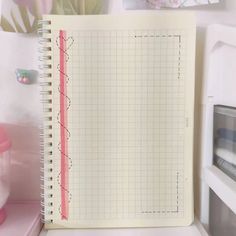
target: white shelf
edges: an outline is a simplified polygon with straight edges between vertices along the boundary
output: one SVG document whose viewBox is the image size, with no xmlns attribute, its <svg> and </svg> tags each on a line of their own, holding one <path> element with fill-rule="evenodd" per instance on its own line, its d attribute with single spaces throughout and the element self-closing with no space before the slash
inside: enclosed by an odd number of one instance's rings
<svg viewBox="0 0 236 236">
<path fill-rule="evenodd" d="M 100 236 L 121 236 L 119 235 L 126 236 L 147 236 L 145 235 L 152 236 L 207 236 L 206 232 L 203 229 L 200 224 L 196 221 L 193 225 L 187 227 L 159 228 L 140 228 L 118 229 L 84 229 L 76 230 L 78 229 L 70 230 L 49 230 L 51 231 L 42 230 L 40 236 L 69 236 L 67 235 L 74 236 L 95 236 L 93 235 Z"/>
<path fill-rule="evenodd" d="M 210 166 L 212 167 L 207 167 L 205 170 L 205 180 L 208 185 L 218 196 L 236 215 L 236 200 L 235 202 L 236 196 L 236 182 L 229 177 L 219 169 L 214 166 Z"/>
</svg>

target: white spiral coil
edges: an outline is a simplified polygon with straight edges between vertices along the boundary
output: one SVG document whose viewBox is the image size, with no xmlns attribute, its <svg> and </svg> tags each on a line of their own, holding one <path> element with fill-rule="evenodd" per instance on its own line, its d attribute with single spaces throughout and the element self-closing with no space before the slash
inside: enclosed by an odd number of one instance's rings
<svg viewBox="0 0 236 236">
<path fill-rule="evenodd" d="M 53 126 L 52 121 L 52 67 L 51 54 L 52 50 L 51 39 L 51 30 L 50 28 L 51 22 L 49 21 L 42 20 L 38 22 L 39 28 L 38 32 L 40 37 L 39 42 L 40 47 L 39 48 L 40 57 L 39 58 L 40 66 L 39 64 L 40 73 L 39 79 L 40 77 L 41 95 L 41 101 L 43 104 L 43 125 L 41 129 L 40 139 L 41 141 L 41 152 L 40 150 L 41 158 L 41 169 L 40 167 L 41 174 L 41 211 L 42 221 L 47 224 L 53 224 L 53 173 L 52 175 L 53 168 L 53 145 L 52 138 L 53 140 L 52 130 Z"/>
</svg>

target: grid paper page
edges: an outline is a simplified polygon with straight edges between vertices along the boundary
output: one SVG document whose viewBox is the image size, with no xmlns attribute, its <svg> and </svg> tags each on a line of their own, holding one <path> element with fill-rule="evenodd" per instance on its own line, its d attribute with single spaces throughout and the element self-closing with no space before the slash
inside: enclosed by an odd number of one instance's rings
<svg viewBox="0 0 236 236">
<path fill-rule="evenodd" d="M 72 227 L 152 226 L 165 224 L 171 218 L 172 222 L 185 219 L 187 210 L 186 205 L 186 167 L 185 163 L 186 137 L 186 131 L 189 127 L 186 106 L 187 95 L 186 74 L 188 59 L 188 32 L 183 29 L 173 28 L 165 29 L 146 30 L 142 29 L 125 29 L 67 30 L 67 37 L 73 38 L 73 44 L 68 53 L 69 57 L 67 71 L 70 79 L 67 85 L 67 93 L 70 100 L 70 107 L 68 111 L 68 128 L 70 135 L 68 153 L 70 159 L 69 180 L 69 217 L 68 222 L 60 220 L 60 184 L 57 179 L 60 172 L 60 161 L 54 164 L 55 179 L 54 184 L 55 213 L 54 220 L 57 224 Z M 53 86 L 55 92 L 59 85 L 58 72 L 55 65 L 59 64 L 59 51 L 55 42 L 53 52 L 55 77 Z M 58 123 L 54 114 L 54 130 L 55 156 L 60 156 L 57 146 L 59 142 L 60 132 Z M 58 112 L 60 104 L 58 93 L 54 92 L 54 110 Z M 56 42 L 59 32 L 55 29 L 52 39 Z"/>
</svg>

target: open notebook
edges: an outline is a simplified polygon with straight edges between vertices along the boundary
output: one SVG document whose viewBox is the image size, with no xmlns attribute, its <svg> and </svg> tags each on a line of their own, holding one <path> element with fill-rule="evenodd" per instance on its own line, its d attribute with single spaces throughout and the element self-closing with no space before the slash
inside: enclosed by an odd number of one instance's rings
<svg viewBox="0 0 236 236">
<path fill-rule="evenodd" d="M 192 171 L 193 138 L 194 84 L 195 31 L 195 19 L 191 13 L 157 12 L 148 11 L 121 15 L 73 16 L 45 16 L 42 26 L 43 79 L 42 88 L 44 107 L 44 189 L 43 210 L 47 228 L 141 227 L 158 226 L 174 226 L 191 224 L 193 217 L 193 194 Z"/>
</svg>

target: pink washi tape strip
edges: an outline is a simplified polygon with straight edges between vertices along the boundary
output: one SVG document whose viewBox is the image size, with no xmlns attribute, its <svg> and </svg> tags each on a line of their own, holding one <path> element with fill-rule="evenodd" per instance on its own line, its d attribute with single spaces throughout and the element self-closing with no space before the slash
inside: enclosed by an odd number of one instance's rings
<svg viewBox="0 0 236 236">
<path fill-rule="evenodd" d="M 67 119 L 67 90 L 66 85 L 67 87 L 66 64 L 67 63 L 66 56 L 66 33 L 64 30 L 60 30 L 59 34 L 60 50 L 60 130 L 61 152 L 61 219 L 68 219 L 69 210 L 68 191 L 68 174 L 69 170 L 68 163 L 68 142 Z"/>
</svg>

